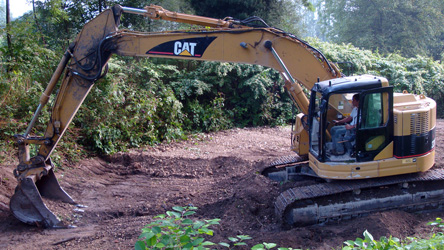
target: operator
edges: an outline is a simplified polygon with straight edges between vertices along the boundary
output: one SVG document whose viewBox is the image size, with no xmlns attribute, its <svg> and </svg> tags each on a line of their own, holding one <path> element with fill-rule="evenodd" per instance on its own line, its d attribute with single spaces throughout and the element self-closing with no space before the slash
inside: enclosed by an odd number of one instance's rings
<svg viewBox="0 0 444 250">
<path fill-rule="evenodd" d="M 333 120 L 334 124 L 336 125 L 340 124 L 349 123 L 344 126 L 336 126 L 331 129 L 332 140 L 334 149 L 333 154 L 338 155 L 342 155 L 345 153 L 344 144 L 345 141 L 345 147 L 350 154 L 352 147 L 350 142 L 355 139 L 356 135 L 357 119 L 359 103 L 359 94 L 355 94 L 352 99 L 352 103 L 353 107 L 351 114 L 347 117 L 340 120 Z"/>
</svg>

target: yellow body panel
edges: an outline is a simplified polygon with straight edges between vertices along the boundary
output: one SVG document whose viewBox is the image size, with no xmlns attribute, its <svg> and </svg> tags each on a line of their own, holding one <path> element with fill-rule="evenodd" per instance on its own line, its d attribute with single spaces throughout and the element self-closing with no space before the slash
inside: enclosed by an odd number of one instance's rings
<svg viewBox="0 0 444 250">
<path fill-rule="evenodd" d="M 305 130 L 303 125 L 302 122 L 303 114 L 297 114 L 295 125 L 292 132 L 292 141 L 291 150 L 295 152 L 299 155 L 302 156 L 306 156 L 309 152 L 309 136 L 307 130 Z"/>
<path fill-rule="evenodd" d="M 433 100 L 422 95 L 416 95 L 405 93 L 394 93 L 394 110 L 393 110 L 395 119 L 394 124 L 394 136 L 402 136 L 414 134 L 419 134 L 430 131 L 432 129 L 436 126 L 436 102 Z"/>
<path fill-rule="evenodd" d="M 392 157 L 387 159 L 371 161 L 372 162 L 331 162 L 323 163 L 317 160 L 313 155 L 309 154 L 309 166 L 314 170 L 316 174 L 322 178 L 331 179 L 360 179 L 380 177 L 419 172 L 423 172 L 429 170 L 435 164 L 435 150 L 432 150 L 431 152 L 423 156 L 403 159 L 399 159 Z"/>
<path fill-rule="evenodd" d="M 385 159 L 393 157 L 393 149 L 394 143 L 392 142 L 384 148 L 379 154 L 375 156 L 374 160 L 378 160 Z"/>
</svg>

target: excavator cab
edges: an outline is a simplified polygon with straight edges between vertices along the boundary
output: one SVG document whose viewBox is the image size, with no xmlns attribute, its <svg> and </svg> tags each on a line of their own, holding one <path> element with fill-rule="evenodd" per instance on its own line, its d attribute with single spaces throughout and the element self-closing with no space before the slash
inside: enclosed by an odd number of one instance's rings
<svg viewBox="0 0 444 250">
<path fill-rule="evenodd" d="M 376 156 L 393 141 L 393 88 L 383 86 L 384 79 L 367 76 L 368 77 L 344 78 L 316 83 L 312 90 L 309 113 L 309 129 L 310 151 L 311 155 L 321 162 L 359 162 L 374 161 Z M 352 99 L 355 94 L 359 94 L 359 104 L 356 125 L 356 129 L 335 128 L 334 120 L 349 116 L 353 108 Z M 393 156 L 387 154 L 387 158 Z M 340 131 L 339 134 L 334 132 Z"/>
</svg>

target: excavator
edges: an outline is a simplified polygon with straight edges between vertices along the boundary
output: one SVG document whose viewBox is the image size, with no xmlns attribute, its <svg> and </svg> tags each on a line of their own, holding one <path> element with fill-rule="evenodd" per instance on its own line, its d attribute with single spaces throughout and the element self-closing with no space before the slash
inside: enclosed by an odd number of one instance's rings
<svg viewBox="0 0 444 250">
<path fill-rule="evenodd" d="M 54 173 L 54 165 L 50 157 L 52 153 L 94 84 L 107 73 L 107 62 L 113 54 L 134 57 L 156 57 L 191 60 L 215 61 L 262 65 L 279 71 L 290 97 L 301 113 L 295 116 L 291 137 L 291 148 L 293 155 L 276 161 L 265 168 L 262 173 L 273 180 L 284 182 L 312 179 L 308 185 L 296 184 L 276 197 L 275 210 L 278 217 L 286 224 L 293 226 L 309 225 L 339 219 L 352 218 L 373 212 L 396 208 L 416 211 L 441 208 L 444 201 L 444 170 L 433 168 L 435 161 L 436 102 L 422 94 L 395 93 L 385 77 L 367 75 L 347 77 L 317 49 L 293 35 L 268 25 L 257 16 L 240 21 L 232 18 L 218 19 L 173 12 L 156 5 L 152 5 L 139 9 L 117 5 L 104 11 L 84 25 L 74 42 L 67 49 L 41 97 L 36 111 L 25 133 L 14 136 L 18 146 L 19 165 L 13 170 L 18 183 L 10 202 L 10 209 L 14 216 L 24 223 L 50 228 L 61 228 L 68 227 L 44 204 L 43 197 L 73 204 L 78 204 L 60 186 Z M 151 32 L 145 33 L 118 28 L 122 14 L 138 14 L 148 18 L 190 24 L 193 28 L 185 30 Z M 334 141 L 333 130 L 336 120 L 350 116 L 353 110 L 353 97 L 359 94 L 354 138 L 341 137 L 340 141 Z M 52 106 L 51 116 L 43 136 L 33 136 L 31 132 L 39 115 L 62 78 Z M 340 154 L 333 149 L 341 143 L 351 145 L 351 152 Z M 37 145 L 38 151 L 30 157 L 30 144 Z"/>
</svg>

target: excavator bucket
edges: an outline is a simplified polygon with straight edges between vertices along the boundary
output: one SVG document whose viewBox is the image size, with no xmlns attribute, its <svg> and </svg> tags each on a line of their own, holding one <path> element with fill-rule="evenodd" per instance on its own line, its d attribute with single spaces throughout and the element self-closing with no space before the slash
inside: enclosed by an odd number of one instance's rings
<svg viewBox="0 0 444 250">
<path fill-rule="evenodd" d="M 19 182 L 14 194 L 10 200 L 10 209 L 14 216 L 21 221 L 26 223 L 48 228 L 65 228 L 69 227 L 57 218 L 57 216 L 52 213 L 44 203 L 41 196 L 52 199 L 72 204 L 77 204 L 60 186 L 51 167 L 47 174 L 39 180 L 35 182 L 33 177 L 31 176 L 24 178 Z"/>
</svg>

